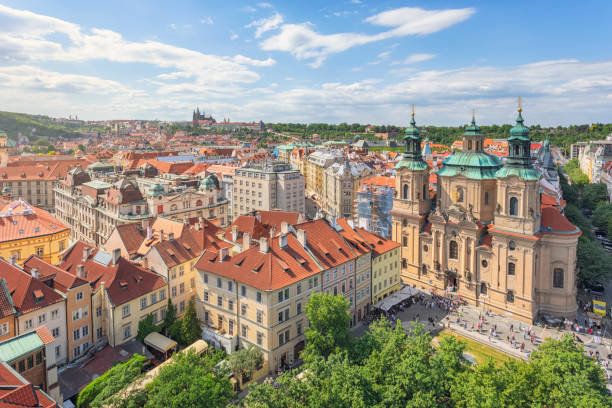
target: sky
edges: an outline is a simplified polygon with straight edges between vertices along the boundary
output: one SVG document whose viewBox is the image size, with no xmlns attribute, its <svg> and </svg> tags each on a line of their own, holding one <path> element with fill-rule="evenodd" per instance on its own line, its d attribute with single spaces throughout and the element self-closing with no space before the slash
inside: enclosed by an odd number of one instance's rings
<svg viewBox="0 0 612 408">
<path fill-rule="evenodd" d="M 389 0 L 299 1 L 180 1 L 108 0 L 95 2 L 71 0 L 58 1 L 0 0 L 0 110 L 93 120 L 126 119 L 190 120 L 196 106 L 218 120 L 311 123 L 315 122 L 407 125 L 413 103 L 418 125 L 460 126 L 470 121 L 473 108 L 480 124 L 511 123 L 516 117 L 517 96 L 522 96 L 526 124 L 557 125 L 612 122 L 612 1 L 598 1 L 393 1 Z"/>
</svg>

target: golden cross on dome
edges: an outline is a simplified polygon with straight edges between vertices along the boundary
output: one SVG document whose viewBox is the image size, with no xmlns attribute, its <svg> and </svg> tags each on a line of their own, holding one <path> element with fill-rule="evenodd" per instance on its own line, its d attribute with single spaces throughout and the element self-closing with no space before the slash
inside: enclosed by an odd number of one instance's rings
<svg viewBox="0 0 612 408">
<path fill-rule="evenodd" d="M 522 112 L 522 97 L 519 96 L 518 99 L 518 111 L 519 113 Z"/>
<path fill-rule="evenodd" d="M 414 118 L 415 112 L 415 106 L 413 103 L 411 106 L 411 114 Z"/>
</svg>

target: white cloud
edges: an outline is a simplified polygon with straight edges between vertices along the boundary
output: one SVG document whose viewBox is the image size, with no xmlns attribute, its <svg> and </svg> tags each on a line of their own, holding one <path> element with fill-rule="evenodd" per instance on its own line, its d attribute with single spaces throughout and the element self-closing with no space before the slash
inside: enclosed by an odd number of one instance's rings
<svg viewBox="0 0 612 408">
<path fill-rule="evenodd" d="M 405 64 L 411 64 L 425 61 L 433 58 L 437 55 L 433 54 L 425 53 L 421 53 L 419 54 L 413 54 L 405 58 L 403 62 Z"/>
<path fill-rule="evenodd" d="M 263 34 L 266 32 L 277 29 L 284 20 L 283 16 L 276 12 L 268 18 L 264 18 L 257 20 L 252 21 L 252 22 L 245 26 L 247 28 L 256 27 L 255 38 L 259 38 Z"/>
<path fill-rule="evenodd" d="M 269 3 L 265 2 L 260 2 L 256 5 L 260 8 L 273 8 L 273 5 Z"/>
<path fill-rule="evenodd" d="M 372 24 L 387 27 L 395 27 L 390 30 L 371 35 L 355 33 L 321 34 L 313 30 L 312 24 L 308 23 L 282 25 L 280 33 L 264 40 L 260 45 L 263 50 L 270 51 L 284 51 L 290 53 L 299 60 L 307 59 L 312 61 L 310 65 L 318 68 L 330 54 L 339 53 L 353 47 L 392 38 L 396 38 L 411 35 L 425 35 L 440 31 L 467 19 L 476 11 L 472 8 L 441 10 L 427 10 L 406 7 L 387 11 L 369 17 L 365 21 Z"/>
<path fill-rule="evenodd" d="M 361 0 L 351 0 L 351 3 L 356 4 L 361 4 Z"/>
<path fill-rule="evenodd" d="M 389 57 L 391 53 L 391 51 L 386 51 L 379 53 L 377 57 L 380 59 L 385 59 Z"/>
<path fill-rule="evenodd" d="M 231 40 L 235 40 L 239 38 L 239 35 L 237 34 L 232 30 L 230 30 L 230 38 Z"/>
<path fill-rule="evenodd" d="M 209 25 L 213 25 L 214 24 L 214 20 L 209 16 L 207 16 L 207 17 L 200 20 L 200 23 Z"/>
</svg>

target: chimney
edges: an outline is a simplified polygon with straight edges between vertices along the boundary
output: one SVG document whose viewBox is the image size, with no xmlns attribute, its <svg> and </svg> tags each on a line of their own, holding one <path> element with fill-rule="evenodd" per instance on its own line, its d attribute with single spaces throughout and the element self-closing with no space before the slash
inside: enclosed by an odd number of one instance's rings
<svg viewBox="0 0 612 408">
<path fill-rule="evenodd" d="M 141 222 L 141 226 L 143 230 L 148 231 L 148 230 L 150 226 L 150 219 L 143 219 Z"/>
<path fill-rule="evenodd" d="M 259 242 L 260 246 L 260 252 L 263 253 L 267 253 L 269 249 L 268 240 L 269 239 L 265 237 L 261 237 Z"/>
<path fill-rule="evenodd" d="M 276 227 L 274 226 L 272 226 L 270 230 L 269 236 L 271 237 L 269 238 L 273 238 L 275 235 L 276 231 Z"/>
<path fill-rule="evenodd" d="M 162 241 L 164 240 L 164 233 L 163 229 L 160 229 L 159 232 L 159 240 Z"/>
<path fill-rule="evenodd" d="M 149 240 L 153 237 L 152 228 L 149 224 L 146 229 L 146 236 L 147 240 Z"/>
<path fill-rule="evenodd" d="M 16 262 L 16 258 L 14 255 L 10 257 L 10 261 L 11 265 L 15 266 Z"/>
<path fill-rule="evenodd" d="M 289 231 L 289 224 L 285 221 L 284 220 L 281 224 L 281 233 L 283 234 L 287 234 Z"/>
<path fill-rule="evenodd" d="M 251 238 L 250 233 L 246 232 L 243 235 L 243 244 L 242 246 L 243 250 L 246 250 L 250 248 L 251 240 Z"/>
<path fill-rule="evenodd" d="M 76 270 L 76 276 L 82 279 L 84 279 L 86 278 L 86 274 L 84 269 L 84 265 L 80 264 L 78 264 Z"/>
<path fill-rule="evenodd" d="M 112 259 L 113 263 L 111 264 L 115 265 L 118 263 L 121 256 L 121 250 L 118 248 L 112 250 Z"/>
<path fill-rule="evenodd" d="M 297 239 L 301 246 L 305 248 L 306 248 L 307 242 L 306 235 L 306 231 L 302 229 L 298 229 L 297 232 Z"/>
<path fill-rule="evenodd" d="M 197 224 L 196 222 L 194 226 L 196 231 L 200 231 L 201 230 L 201 226 L 199 222 Z"/>
<path fill-rule="evenodd" d="M 174 233 L 172 232 L 171 231 L 168 235 L 168 239 L 169 241 L 173 241 L 174 239 Z"/>
<path fill-rule="evenodd" d="M 89 257 L 89 248 L 87 247 L 86 246 L 83 250 L 83 259 L 82 257 L 83 262 L 87 261 L 87 260 Z"/>
<path fill-rule="evenodd" d="M 233 225 L 231 231 L 231 238 L 233 242 L 235 242 L 237 241 L 238 233 L 238 227 L 237 225 Z"/>
<path fill-rule="evenodd" d="M 219 258 L 219 262 L 223 262 L 226 257 L 227 257 L 228 253 L 228 248 L 221 248 L 220 251 Z"/>
<path fill-rule="evenodd" d="M 145 269 L 149 269 L 149 261 L 148 257 L 144 256 L 146 257 L 143 258 L 142 265 Z"/>
<path fill-rule="evenodd" d="M 35 279 L 39 279 L 39 273 L 37 268 L 33 268 L 30 273 L 33 278 Z"/>
<path fill-rule="evenodd" d="M 281 249 L 283 249 L 287 247 L 287 238 L 288 240 L 287 234 L 284 234 L 284 233 L 280 235 L 279 241 L 279 245 Z"/>
</svg>

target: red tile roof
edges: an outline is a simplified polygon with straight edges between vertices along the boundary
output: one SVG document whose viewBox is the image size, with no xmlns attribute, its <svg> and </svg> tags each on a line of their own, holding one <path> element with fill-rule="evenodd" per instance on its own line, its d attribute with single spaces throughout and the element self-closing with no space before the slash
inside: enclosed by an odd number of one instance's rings
<svg viewBox="0 0 612 408">
<path fill-rule="evenodd" d="M 134 223 L 128 223 L 116 226 L 115 228 L 119 236 L 130 256 L 130 258 L 135 255 L 138 249 L 146 237 L 146 231 L 144 231 L 140 222 L 136 222 Z"/>
<path fill-rule="evenodd" d="M 75 288 L 87 284 L 88 282 L 74 275 L 69 273 L 58 267 L 49 263 L 35 255 L 32 255 L 24 261 L 23 268 L 25 271 L 31 274 L 32 269 L 37 268 L 39 275 L 39 279 L 51 287 L 60 291 L 66 293 L 68 289 Z"/>
<path fill-rule="evenodd" d="M 56 340 L 55 339 L 54 337 L 46 326 L 41 326 L 36 329 L 36 332 L 45 345 L 48 344 L 52 343 Z"/>
<path fill-rule="evenodd" d="M 268 236 L 268 229 L 254 216 L 241 215 L 236 218 L 230 226 L 226 228 L 224 237 L 229 240 L 231 240 L 232 235 L 231 233 L 234 226 L 237 226 L 238 230 L 238 242 L 242 242 L 242 237 L 244 233 L 249 233 L 252 239 L 258 239 L 263 236 Z"/>
<path fill-rule="evenodd" d="M 387 187 L 395 188 L 395 177 L 376 176 L 365 179 L 362 183 L 362 187 L 364 185 L 371 185 Z"/>
<path fill-rule="evenodd" d="M 26 407 L 37 408 L 56 408 L 57 404 L 47 395 L 39 389 L 34 387 L 8 365 L 7 363 L 0 361 L 0 408 L 22 408 Z"/>
<path fill-rule="evenodd" d="M 293 226 L 296 229 L 302 229 L 306 231 L 307 240 L 307 244 L 312 253 L 316 256 L 320 263 L 327 269 L 334 267 L 353 259 L 357 257 L 356 253 L 350 245 L 344 240 L 342 236 L 323 219 L 318 219 Z"/>
<path fill-rule="evenodd" d="M 370 246 L 374 257 L 376 257 L 384 253 L 392 250 L 396 248 L 400 247 L 400 244 L 388 239 L 383 238 L 369 232 L 361 228 L 357 228 L 356 230 L 359 235 L 361 235 Z"/>
<path fill-rule="evenodd" d="M 579 228 L 572 224 L 565 216 L 561 214 L 557 208 L 553 207 L 542 207 L 541 224 L 543 233 L 550 234 L 579 235 L 582 233 Z"/>
<path fill-rule="evenodd" d="M 95 255 L 102 250 L 96 248 L 87 259 L 83 262 L 83 249 L 87 248 L 92 249 L 91 245 L 79 241 L 69 249 L 63 258 L 59 266 L 71 274 L 76 274 L 76 266 L 82 263 L 87 274 L 86 279 L 96 291 L 103 283 L 112 302 L 116 306 L 140 297 L 148 293 L 166 286 L 166 284 L 161 276 L 147 270 L 121 257 L 114 266 L 111 261 L 107 266 L 94 260 Z"/>
<path fill-rule="evenodd" d="M 8 241 L 54 234 L 69 229 L 48 212 L 39 208 L 30 205 L 22 200 L 16 200 L 4 205 L 0 210 L 0 241 Z"/>
<path fill-rule="evenodd" d="M 63 301 L 63 297 L 53 289 L 46 285 L 40 280 L 32 278 L 29 274 L 13 265 L 0 258 L 0 276 L 6 279 L 7 286 L 11 294 L 13 303 L 15 308 L 19 313 L 24 314 L 34 310 L 42 308 L 55 303 Z M 35 293 L 42 294 L 42 298 L 36 298 Z"/>
<path fill-rule="evenodd" d="M 293 225 L 299 222 L 300 218 L 300 214 L 296 212 L 278 211 L 265 211 L 261 210 L 256 212 L 259 217 L 260 221 L 263 226 L 269 229 L 273 227 L 275 228 L 277 232 L 281 230 L 281 226 L 282 222 L 286 222 L 290 225 Z"/>
<path fill-rule="evenodd" d="M 293 234 L 287 234 L 287 245 L 284 249 L 279 247 L 280 236 L 269 239 L 269 249 L 268 253 L 262 253 L 259 247 L 254 246 L 238 254 L 226 258 L 220 263 L 219 254 L 206 250 L 196 264 L 197 270 L 213 273 L 248 285 L 264 291 L 273 291 L 290 285 L 320 272 L 321 268 L 317 263 L 299 243 Z"/>
<path fill-rule="evenodd" d="M 0 318 L 4 318 L 8 316 L 16 314 L 16 311 L 13 305 L 12 299 L 5 279 L 1 277 L 0 282 Z"/>
</svg>

